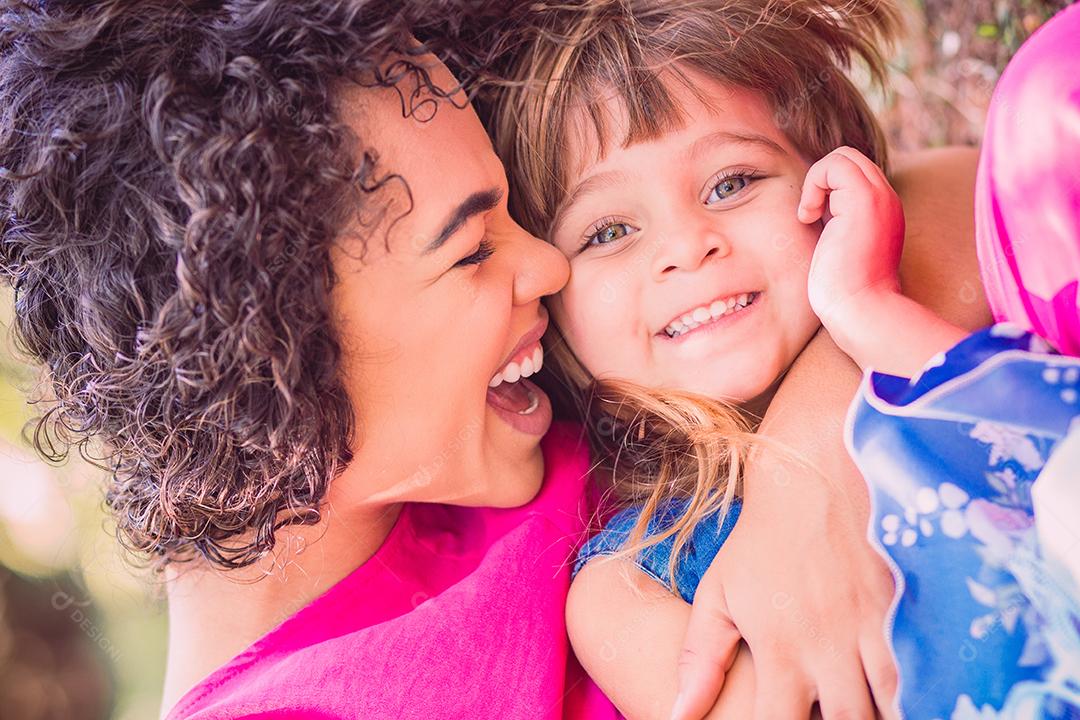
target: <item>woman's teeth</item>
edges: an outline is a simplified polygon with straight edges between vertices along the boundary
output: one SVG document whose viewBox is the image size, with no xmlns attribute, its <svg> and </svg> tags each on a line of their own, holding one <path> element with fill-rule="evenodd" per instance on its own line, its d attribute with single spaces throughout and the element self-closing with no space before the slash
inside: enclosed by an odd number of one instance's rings
<svg viewBox="0 0 1080 720">
<path fill-rule="evenodd" d="M 717 300 L 708 305 L 699 307 L 683 315 L 667 326 L 664 330 L 669 337 L 676 337 L 706 323 L 742 310 L 753 303 L 757 298 L 760 292 L 743 293 L 724 300 Z"/>
<path fill-rule="evenodd" d="M 541 369 L 543 361 L 543 352 L 539 343 L 531 353 L 517 360 L 508 363 L 489 380 L 489 388 L 495 388 L 503 382 L 512 383 L 532 375 Z"/>
</svg>

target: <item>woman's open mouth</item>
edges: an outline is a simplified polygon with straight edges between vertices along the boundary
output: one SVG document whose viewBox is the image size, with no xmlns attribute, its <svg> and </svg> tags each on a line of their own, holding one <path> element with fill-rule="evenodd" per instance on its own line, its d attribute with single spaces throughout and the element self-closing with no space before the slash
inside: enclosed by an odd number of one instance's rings
<svg viewBox="0 0 1080 720">
<path fill-rule="evenodd" d="M 539 371 L 543 363 L 543 351 L 538 337 L 533 343 L 515 352 L 513 356 L 490 380 L 487 395 L 487 402 L 499 416 L 517 430 L 540 436 L 548 429 L 552 416 L 550 401 L 542 390 L 527 378 Z"/>
<path fill-rule="evenodd" d="M 712 301 L 711 303 L 688 310 L 673 320 L 657 335 L 666 339 L 679 339 L 701 328 L 708 328 L 731 323 L 756 302 L 761 296 L 761 290 L 747 293 L 741 293 Z"/>
</svg>

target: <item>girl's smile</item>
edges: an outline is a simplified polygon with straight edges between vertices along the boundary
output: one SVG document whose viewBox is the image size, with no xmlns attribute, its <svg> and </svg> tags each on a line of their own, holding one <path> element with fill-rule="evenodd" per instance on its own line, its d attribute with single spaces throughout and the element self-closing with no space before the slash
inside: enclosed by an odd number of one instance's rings
<svg viewBox="0 0 1080 720">
<path fill-rule="evenodd" d="M 625 380 L 652 388 L 676 388 L 739 404 L 760 396 L 782 375 L 820 326 L 806 294 L 809 263 L 821 228 L 801 223 L 795 214 L 808 163 L 778 127 L 764 97 L 753 91 L 724 85 L 688 68 L 681 68 L 683 78 L 667 80 L 671 96 L 681 109 L 682 125 L 632 143 L 602 142 L 587 118 L 571 116 L 569 158 L 581 158 L 569 168 L 567 200 L 559 207 L 548 239 L 571 260 L 569 284 L 550 301 L 552 316 L 571 349 L 593 377 Z M 612 120 L 609 132 L 616 139 L 625 136 L 626 112 L 618 99 L 600 100 Z"/>
<path fill-rule="evenodd" d="M 747 309 L 760 297 L 762 291 L 752 291 L 729 296 L 725 298 L 721 298 L 679 314 L 657 336 L 675 339 L 682 338 L 700 328 L 709 329 L 727 323 L 728 318 L 734 319 L 735 314 Z"/>
</svg>

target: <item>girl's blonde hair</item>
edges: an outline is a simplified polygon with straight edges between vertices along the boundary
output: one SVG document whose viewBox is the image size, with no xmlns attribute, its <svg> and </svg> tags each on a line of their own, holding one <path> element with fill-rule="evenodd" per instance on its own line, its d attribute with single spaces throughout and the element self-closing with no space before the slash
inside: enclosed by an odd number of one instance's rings
<svg viewBox="0 0 1080 720">
<path fill-rule="evenodd" d="M 535 17 L 506 68 L 507 81 L 478 104 L 509 173 L 511 212 L 526 229 L 543 238 L 568 191 L 568 139 L 575 113 L 582 111 L 593 125 L 603 153 L 613 140 L 607 103 L 613 92 L 629 117 L 626 137 L 613 139 L 625 146 L 659 137 L 685 121 L 667 82 L 681 82 L 695 90 L 683 70 L 688 68 L 723 83 L 760 92 L 771 107 L 776 122 L 802 156 L 813 162 L 842 144 L 852 146 L 885 168 L 887 159 L 885 136 L 860 92 L 845 72 L 860 59 L 873 79 L 883 84 L 887 67 L 881 50 L 898 38 L 901 24 L 897 6 L 885 0 L 555 0 L 534 3 Z M 763 441 L 754 435 L 753 419 L 731 404 L 689 393 L 650 389 L 630 383 L 594 379 L 553 327 L 547 339 L 549 366 L 565 391 L 561 395 L 584 419 L 598 463 L 612 473 L 611 491 L 620 502 L 645 506 L 624 550 L 632 553 L 674 534 L 671 571 L 696 522 L 714 511 L 726 512 L 737 493 L 741 471 L 752 449 Z M 661 503 L 672 497 L 690 498 L 687 512 L 667 530 L 644 542 L 647 523 Z"/>
</svg>

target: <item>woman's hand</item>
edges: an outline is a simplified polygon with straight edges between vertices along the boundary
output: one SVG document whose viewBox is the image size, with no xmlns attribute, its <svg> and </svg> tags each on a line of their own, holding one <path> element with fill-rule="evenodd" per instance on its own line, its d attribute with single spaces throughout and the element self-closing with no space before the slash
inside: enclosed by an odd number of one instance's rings
<svg viewBox="0 0 1080 720">
<path fill-rule="evenodd" d="M 993 321 L 981 286 L 974 244 L 973 192 L 978 152 L 969 148 L 942 148 L 895 158 L 892 180 L 904 204 L 906 232 L 900 270 L 906 295 L 960 328 L 975 330 Z M 855 476 L 842 472 L 833 477 L 840 487 L 852 487 L 856 497 L 865 498 L 865 485 L 845 453 L 836 451 L 840 426 L 833 420 L 823 429 L 818 421 L 823 417 L 843 418 L 862 376 L 826 333 L 820 332 L 791 368 L 772 402 L 762 427 L 765 434 L 810 455 L 824 471 L 831 456 L 846 463 Z M 756 618 L 733 615 L 727 603 L 742 608 L 735 598 L 753 589 L 733 579 L 707 573 L 699 587 L 679 665 L 683 712 L 677 717 L 700 717 L 711 707 L 725 681 L 725 671 L 739 644 L 730 640 L 740 629 L 750 633 Z M 895 693 L 895 670 L 884 642 L 884 628 L 877 627 L 867 647 L 884 648 L 889 667 L 884 673 L 867 670 L 867 677 L 888 676 L 885 682 L 876 681 L 875 695 L 880 705 L 887 704 Z M 736 535 L 767 533 L 771 527 L 754 529 L 748 522 L 728 539 L 717 558 L 730 557 Z M 780 494 L 788 509 L 778 508 L 778 521 L 796 509 L 797 494 Z M 760 477 L 752 467 L 747 483 L 761 488 Z M 750 569 L 767 560 L 759 551 L 750 560 Z M 764 698 L 757 703 L 758 712 L 775 712 Z M 873 592 L 879 603 L 892 601 L 891 578 L 886 599 Z M 765 673 L 771 671 L 755 657 L 756 670 Z M 752 543 L 741 541 L 740 552 L 750 552 Z M 777 623 L 774 633 L 782 638 L 785 628 Z M 852 583 L 845 577 L 840 582 L 875 587 L 875 583 Z M 851 609 L 850 601 L 836 603 L 835 607 Z M 799 578 L 814 571 L 809 567 L 800 570 Z M 818 556 L 816 563 L 828 562 L 830 558 Z M 865 626 L 856 613 L 849 617 Z M 860 533 L 858 542 L 865 544 L 865 533 Z M 792 551 L 801 556 L 806 552 L 797 547 Z M 886 717 L 896 717 L 890 705 Z"/>
<path fill-rule="evenodd" d="M 898 682 L 882 624 L 893 595 L 893 580 L 885 564 L 866 540 L 869 511 L 867 488 L 843 447 L 843 417 L 860 375 L 825 333 L 818 333 L 779 390 L 771 406 L 784 412 L 767 415 L 758 433 L 796 448 L 795 454 L 813 464 L 794 462 L 771 449 L 757 453 L 748 465 L 744 491 L 745 500 L 737 525 L 699 585 L 679 665 L 680 695 L 673 718 L 702 718 L 714 702 L 742 636 L 752 651 L 756 680 L 754 718 L 806 718 L 816 700 L 825 718 L 874 718 L 874 707 L 884 718 L 896 717 L 892 705 Z M 818 392 L 806 393 L 806 384 L 814 383 Z"/>
</svg>

